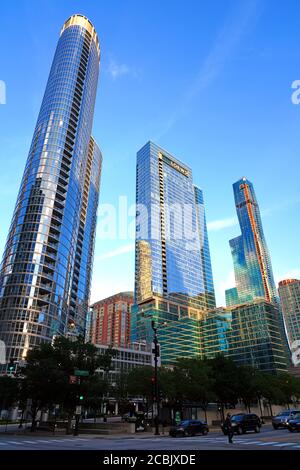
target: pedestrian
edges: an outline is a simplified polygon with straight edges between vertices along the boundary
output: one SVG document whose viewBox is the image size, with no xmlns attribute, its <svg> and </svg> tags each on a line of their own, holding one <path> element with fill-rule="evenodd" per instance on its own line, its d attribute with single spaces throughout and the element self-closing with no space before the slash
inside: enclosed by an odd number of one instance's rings
<svg viewBox="0 0 300 470">
<path fill-rule="evenodd" d="M 233 434 L 234 436 L 233 429 L 231 420 L 231 416 L 229 412 L 226 417 L 226 419 L 224 423 L 224 428 L 227 434 L 228 438 L 228 443 L 232 444 L 233 442 Z"/>
</svg>

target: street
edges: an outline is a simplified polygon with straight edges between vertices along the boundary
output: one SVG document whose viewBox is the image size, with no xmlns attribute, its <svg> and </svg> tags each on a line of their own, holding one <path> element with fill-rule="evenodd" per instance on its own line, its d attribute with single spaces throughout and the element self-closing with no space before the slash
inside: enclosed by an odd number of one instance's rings
<svg viewBox="0 0 300 470">
<path fill-rule="evenodd" d="M 199 436 L 187 438 L 171 438 L 165 435 L 157 436 L 138 434 L 132 435 L 128 434 L 120 436 L 97 436 L 81 435 L 77 437 L 62 435 L 64 436 L 44 436 L 31 434 L 21 435 L 16 435 L 0 433 L 0 450 L 125 450 L 174 450 L 178 451 L 191 450 L 294 450 L 300 450 L 300 433 L 291 433 L 286 430 L 282 430 L 274 431 L 271 426 L 264 426 L 260 434 L 250 433 L 240 436 L 234 436 L 234 444 L 228 444 L 227 438 L 220 432 L 211 432 L 206 436 Z"/>
</svg>

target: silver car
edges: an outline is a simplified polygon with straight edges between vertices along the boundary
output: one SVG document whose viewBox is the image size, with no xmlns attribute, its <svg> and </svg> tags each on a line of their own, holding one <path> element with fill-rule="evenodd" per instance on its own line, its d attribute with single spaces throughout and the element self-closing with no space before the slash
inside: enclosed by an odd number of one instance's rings
<svg viewBox="0 0 300 470">
<path fill-rule="evenodd" d="M 288 420 L 292 419 L 295 414 L 300 412 L 298 411 L 300 410 L 286 410 L 281 412 L 274 417 L 272 419 L 272 424 L 274 429 L 276 430 L 280 428 L 286 428 L 287 426 Z"/>
</svg>

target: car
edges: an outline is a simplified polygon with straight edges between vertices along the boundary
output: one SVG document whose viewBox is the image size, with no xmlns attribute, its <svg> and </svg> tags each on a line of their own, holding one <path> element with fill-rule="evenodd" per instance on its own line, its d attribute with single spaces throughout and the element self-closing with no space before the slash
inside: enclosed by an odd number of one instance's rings
<svg viewBox="0 0 300 470">
<path fill-rule="evenodd" d="M 293 418 L 288 420 L 287 425 L 287 429 L 291 432 L 293 432 L 300 431 L 300 412 L 293 414 Z"/>
<path fill-rule="evenodd" d="M 248 413 L 250 414 L 241 413 L 231 416 L 232 429 L 235 434 L 244 434 L 249 431 L 253 431 L 259 433 L 262 424 L 260 418 L 256 414 Z M 221 427 L 224 434 L 227 435 L 227 431 L 223 423 Z"/>
<path fill-rule="evenodd" d="M 199 420 L 183 420 L 177 425 L 170 428 L 169 435 L 172 437 L 183 437 L 194 436 L 197 434 L 208 435 L 206 434 L 210 431 L 209 430 L 207 423 L 203 421 Z"/>
<path fill-rule="evenodd" d="M 272 425 L 275 430 L 282 428 L 286 428 L 289 420 L 292 419 L 295 414 L 300 413 L 300 411 L 298 410 L 284 410 L 279 413 L 274 417 L 272 419 Z"/>
</svg>

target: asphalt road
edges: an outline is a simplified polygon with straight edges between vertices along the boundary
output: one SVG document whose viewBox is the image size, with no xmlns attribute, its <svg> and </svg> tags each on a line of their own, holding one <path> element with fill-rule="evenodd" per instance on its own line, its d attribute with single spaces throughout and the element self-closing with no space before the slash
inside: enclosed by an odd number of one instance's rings
<svg viewBox="0 0 300 470">
<path fill-rule="evenodd" d="M 62 436 L 44 437 L 40 435 L 33 435 L 29 433 L 25 436 L 0 433 L 0 450 L 95 450 L 174 450 L 178 451 L 191 450 L 265 450 L 300 450 L 300 433 L 291 433 L 286 430 L 281 430 L 275 431 L 269 426 L 264 426 L 260 434 L 250 433 L 240 436 L 234 436 L 234 444 L 229 444 L 226 437 L 220 432 L 212 432 L 205 436 L 201 436 L 182 438 L 171 438 L 168 436 L 143 436 L 142 434 L 117 436 L 94 436 L 82 435 L 78 437 L 68 436 Z"/>
</svg>

